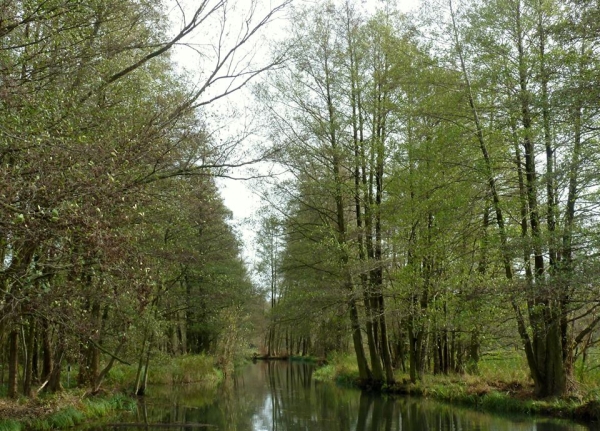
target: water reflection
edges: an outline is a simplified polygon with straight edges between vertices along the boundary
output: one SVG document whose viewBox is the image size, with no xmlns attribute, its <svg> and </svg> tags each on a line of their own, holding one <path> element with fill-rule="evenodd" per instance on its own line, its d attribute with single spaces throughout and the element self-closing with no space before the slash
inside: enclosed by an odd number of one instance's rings
<svg viewBox="0 0 600 431">
<path fill-rule="evenodd" d="M 541 419 L 498 417 L 421 399 L 403 398 L 396 399 L 315 382 L 311 379 L 314 367 L 308 364 L 280 362 L 259 362 L 248 366 L 228 384 L 220 387 L 217 391 L 191 385 L 175 388 L 152 388 L 149 397 L 141 403 L 137 413 L 123 418 L 123 423 L 102 428 L 124 431 L 128 429 L 198 430 L 203 429 L 216 429 L 230 431 L 420 431 L 426 430 L 445 431 L 489 430 L 494 431 L 581 431 L 591 429 L 578 424 Z"/>
</svg>

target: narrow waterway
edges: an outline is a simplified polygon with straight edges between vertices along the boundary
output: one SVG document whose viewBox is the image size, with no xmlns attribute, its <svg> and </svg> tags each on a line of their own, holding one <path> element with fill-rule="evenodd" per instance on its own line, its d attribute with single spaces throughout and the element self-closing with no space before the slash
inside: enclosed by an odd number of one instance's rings
<svg viewBox="0 0 600 431">
<path fill-rule="evenodd" d="M 145 429 L 182 430 L 289 431 L 419 431 L 423 430 L 456 431 L 485 430 L 580 431 L 600 428 L 568 422 L 539 418 L 501 416 L 487 414 L 418 398 L 392 398 L 339 387 L 331 384 L 315 382 L 312 378 L 314 367 L 309 364 L 272 361 L 248 365 L 241 370 L 230 384 L 210 390 L 198 385 L 189 385 L 178 387 L 152 387 L 149 394 L 139 406 L 137 413 L 124 416 L 118 424 L 112 424 L 96 429 L 104 431 L 113 430 L 125 431 Z"/>
</svg>

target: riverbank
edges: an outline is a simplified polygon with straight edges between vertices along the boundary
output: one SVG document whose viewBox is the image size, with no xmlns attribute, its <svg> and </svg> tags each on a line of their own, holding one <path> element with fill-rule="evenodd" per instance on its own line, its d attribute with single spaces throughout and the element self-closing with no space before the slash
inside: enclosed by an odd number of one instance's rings
<svg viewBox="0 0 600 431">
<path fill-rule="evenodd" d="M 484 367 L 478 375 L 461 374 L 441 375 L 425 375 L 422 380 L 414 384 L 410 382 L 408 374 L 399 372 L 395 375 L 397 383 L 379 388 L 365 388 L 391 395 L 404 395 L 419 396 L 469 407 L 488 412 L 503 413 L 516 413 L 530 415 L 537 415 L 584 421 L 600 421 L 600 401 L 597 396 L 597 391 L 581 391 L 569 397 L 552 399 L 535 399 L 533 384 L 520 368 L 511 364 L 504 372 L 496 369 L 494 374 Z M 356 366 L 352 359 L 339 357 L 333 359 L 329 364 L 318 369 L 314 375 L 314 379 L 322 381 L 332 381 L 344 386 L 361 387 Z"/>
<path fill-rule="evenodd" d="M 89 421 L 98 420 L 104 417 L 109 417 L 119 412 L 126 411 L 133 411 L 136 407 L 136 399 L 121 393 L 90 397 L 82 390 L 70 390 L 55 394 L 51 394 L 28 399 L 12 400 L 0 400 L 0 431 L 44 430 L 69 428 Z"/>
<path fill-rule="evenodd" d="M 16 400 L 0 399 L 0 431 L 20 431 L 24 430 L 43 431 L 54 429 L 66 429 L 83 423 L 109 419 L 123 412 L 136 410 L 137 398 L 133 394 L 136 371 L 134 366 L 117 365 L 112 369 L 100 395 L 90 395 L 85 389 L 69 388 L 55 394 L 43 394 L 30 398 L 21 398 Z M 208 387 L 215 387 L 223 380 L 223 373 L 214 366 L 214 358 L 202 355 L 196 356 L 184 356 L 176 358 L 164 358 L 151 367 L 148 376 L 148 385 L 169 385 L 201 382 Z"/>
<path fill-rule="evenodd" d="M 253 361 L 260 360 L 270 361 L 271 360 L 279 361 L 278 360 L 309 363 L 320 365 L 324 365 L 328 362 L 325 359 L 314 356 L 286 355 L 277 355 L 273 356 L 253 354 L 250 359 Z"/>
</svg>

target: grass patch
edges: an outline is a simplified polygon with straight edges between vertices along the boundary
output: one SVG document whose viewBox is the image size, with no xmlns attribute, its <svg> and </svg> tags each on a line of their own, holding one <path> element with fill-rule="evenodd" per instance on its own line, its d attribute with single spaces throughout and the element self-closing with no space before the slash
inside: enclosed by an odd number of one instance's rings
<svg viewBox="0 0 600 431">
<path fill-rule="evenodd" d="M 119 411 L 130 410 L 135 410 L 137 406 L 136 400 L 119 393 L 110 396 L 86 398 L 84 390 L 73 390 L 54 394 L 45 394 L 37 398 L 14 400 L 2 400 L 0 407 L 0 417 L 11 418 L 0 420 L 0 431 L 11 431 L 34 430 L 44 431 L 56 429 L 64 429 L 79 425 L 87 421 L 110 416 Z"/>
<path fill-rule="evenodd" d="M 391 394 L 407 394 L 426 397 L 450 403 L 463 405 L 486 411 L 504 413 L 531 414 L 582 420 L 600 420 L 600 391 L 586 391 L 585 395 L 580 395 L 567 398 L 538 400 L 534 398 L 533 383 L 527 374 L 525 359 L 517 355 L 505 357 L 491 354 L 479 363 L 479 375 L 462 374 L 438 375 L 426 374 L 421 380 L 411 384 L 407 373 L 396 371 L 395 376 L 397 383 L 381 387 L 381 392 Z M 352 385 L 359 386 L 357 367 L 353 356 L 335 356 L 330 359 L 328 364 L 318 369 L 313 375 L 316 380 L 335 382 L 347 386 Z"/>
<path fill-rule="evenodd" d="M 149 376 L 149 383 L 159 383 L 159 382 L 176 384 L 200 382 L 211 383 L 217 384 L 220 380 L 215 368 L 213 358 L 205 355 L 186 355 L 170 360 L 167 367 L 156 368 L 155 366 Z"/>
<path fill-rule="evenodd" d="M 6 419 L 4 420 L 0 420 L 0 431 L 20 431 L 22 430 L 22 426 L 20 422 L 10 419 Z"/>
<path fill-rule="evenodd" d="M 44 431 L 54 429 L 66 429 L 82 423 L 86 418 L 85 414 L 72 406 L 70 406 L 52 414 L 45 418 L 31 420 L 27 424 L 27 429 L 39 430 Z"/>
<path fill-rule="evenodd" d="M 151 362 L 148 377 L 148 385 L 163 385 L 197 383 L 202 383 L 215 386 L 223 380 L 223 373 L 215 367 L 214 358 L 204 355 L 186 355 L 174 358 L 166 357 L 160 357 Z M 107 380 L 108 385 L 118 386 L 122 388 L 131 388 L 135 383 L 137 369 L 137 365 L 129 366 L 121 364 L 114 366 Z"/>
<path fill-rule="evenodd" d="M 354 387 L 358 386 L 359 377 L 358 368 L 352 355 L 342 355 L 336 354 L 327 359 L 327 365 L 319 368 L 313 373 L 313 378 L 318 381 L 329 381 L 345 387 Z"/>
<path fill-rule="evenodd" d="M 337 374 L 335 365 L 329 364 L 324 366 L 317 369 L 313 374 L 313 378 L 317 381 L 327 381 L 334 382 Z"/>
<path fill-rule="evenodd" d="M 528 367 L 525 357 L 514 352 L 512 354 L 504 352 L 492 352 L 483 356 L 478 365 L 479 372 L 478 375 L 490 382 L 498 381 L 503 382 L 520 382 L 524 384 L 530 382 Z"/>
</svg>

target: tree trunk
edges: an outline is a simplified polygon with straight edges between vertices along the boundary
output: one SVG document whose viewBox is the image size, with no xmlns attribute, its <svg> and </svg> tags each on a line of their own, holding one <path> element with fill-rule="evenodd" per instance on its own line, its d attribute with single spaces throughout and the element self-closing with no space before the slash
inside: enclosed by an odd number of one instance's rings
<svg viewBox="0 0 600 431">
<path fill-rule="evenodd" d="M 10 331 L 8 339 L 9 358 L 8 365 L 8 383 L 7 394 L 9 398 L 17 398 L 18 394 L 18 341 L 19 335 L 18 330 L 14 329 Z"/>
<path fill-rule="evenodd" d="M 53 367 L 52 349 L 51 344 L 49 331 L 50 331 L 49 325 L 47 320 L 43 318 L 41 327 L 42 329 L 42 341 L 43 359 L 41 381 L 45 381 L 49 380 Z"/>
<path fill-rule="evenodd" d="M 35 334 L 35 319 L 32 317 L 30 317 L 29 322 L 26 340 L 26 349 L 23 384 L 23 394 L 29 398 L 32 394 L 33 370 L 33 361 L 35 342 L 34 344 Z"/>
<path fill-rule="evenodd" d="M 352 332 L 353 344 L 359 370 L 359 378 L 363 383 L 372 381 L 372 374 L 368 367 L 363 345 L 360 325 L 358 313 L 355 300 L 352 297 L 349 302 L 349 309 Z"/>
<path fill-rule="evenodd" d="M 60 345 L 57 350 L 55 356 L 53 360 L 53 368 L 49 376 L 47 388 L 49 392 L 60 392 L 63 388 L 61 383 L 62 361 L 64 354 L 64 346 Z"/>
<path fill-rule="evenodd" d="M 470 336 L 468 352 L 467 371 L 470 374 L 476 375 L 479 374 L 478 364 L 479 358 L 480 341 L 479 338 L 479 329 L 473 329 Z"/>
</svg>

